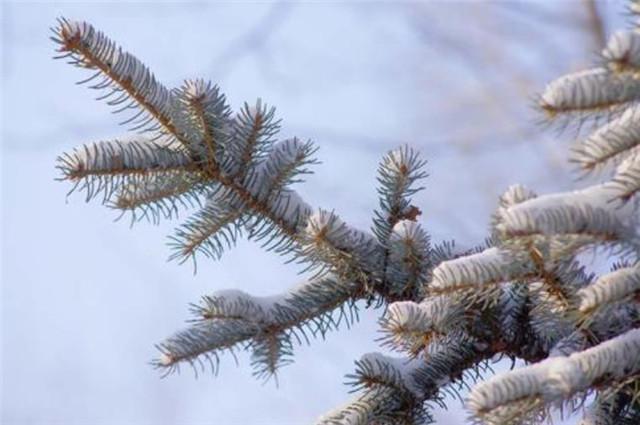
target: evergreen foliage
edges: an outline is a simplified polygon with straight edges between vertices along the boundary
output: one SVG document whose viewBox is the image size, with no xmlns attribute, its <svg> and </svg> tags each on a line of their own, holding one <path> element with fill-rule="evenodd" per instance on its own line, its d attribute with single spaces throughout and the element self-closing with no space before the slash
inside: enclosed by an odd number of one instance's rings
<svg viewBox="0 0 640 425">
<path fill-rule="evenodd" d="M 474 383 L 466 402 L 473 421 L 489 424 L 540 423 L 553 407 L 584 414 L 582 425 L 636 424 L 640 422 L 640 241 L 638 218 L 640 179 L 640 34 L 637 29 L 615 33 L 602 53 L 601 63 L 593 69 L 571 74 L 550 83 L 539 97 L 539 107 L 552 120 L 595 120 L 596 129 L 572 149 L 571 158 L 581 173 L 607 175 L 603 182 L 573 192 L 539 195 L 519 185 L 511 186 L 498 200 L 487 243 L 468 252 L 458 252 L 450 242 L 434 243 L 418 221 L 420 210 L 411 202 L 426 175 L 424 159 L 407 145 L 386 154 L 378 170 L 379 207 L 374 213 L 371 231 L 359 230 L 345 223 L 336 212 L 310 207 L 292 187 L 310 172 L 316 148 L 310 141 L 277 139 L 280 123 L 273 109 L 259 100 L 234 114 L 217 86 L 202 80 L 187 80 L 179 89 L 166 89 L 139 60 L 88 24 L 61 19 L 52 33 L 61 57 L 93 73 L 83 82 L 102 93 L 100 98 L 127 116 L 122 123 L 135 133 L 130 137 L 89 143 L 57 158 L 61 176 L 91 200 L 95 198 L 135 220 L 145 218 L 154 222 L 176 218 L 181 209 L 198 208 L 171 236 L 172 259 L 182 262 L 201 256 L 217 259 L 243 235 L 303 266 L 308 278 L 283 294 L 259 298 L 237 290 L 218 291 L 192 306 L 193 318 L 186 327 L 158 344 L 159 356 L 152 363 L 166 375 L 186 363 L 198 371 L 208 364 L 215 371 L 223 353 L 249 349 L 256 376 L 267 379 L 292 360 L 295 346 L 358 320 L 358 300 L 381 310 L 382 345 L 402 354 L 397 358 L 370 352 L 357 361 L 349 380 L 356 393 L 355 399 L 319 418 L 318 424 L 430 424 L 430 407 L 443 404 L 443 395 Z M 492 359 L 522 359 L 527 365 L 476 383 Z M 613 266 L 610 273 L 592 276 L 580 262 L 580 253 L 595 251 Z"/>
</svg>

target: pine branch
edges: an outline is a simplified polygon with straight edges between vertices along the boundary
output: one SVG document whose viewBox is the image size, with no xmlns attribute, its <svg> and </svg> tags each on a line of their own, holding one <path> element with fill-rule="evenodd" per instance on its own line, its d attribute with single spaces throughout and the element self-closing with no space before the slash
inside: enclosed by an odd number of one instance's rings
<svg viewBox="0 0 640 425">
<path fill-rule="evenodd" d="M 310 343 L 310 337 L 323 337 L 329 331 L 337 328 L 343 323 L 349 326 L 358 319 L 354 303 L 361 291 L 357 284 L 345 282 L 333 277 L 328 276 L 322 279 L 305 282 L 280 295 L 269 297 L 256 297 L 237 290 L 222 291 L 204 298 L 200 304 L 193 306 L 194 322 L 186 329 L 181 331 L 159 344 L 160 358 L 154 361 L 155 365 L 170 372 L 176 370 L 180 362 L 187 362 L 193 366 L 205 364 L 203 360 L 210 360 L 211 367 L 216 370 L 219 356 L 223 353 L 238 348 L 252 351 L 252 362 L 256 375 L 267 378 L 275 374 L 279 367 L 290 362 L 294 343 Z"/>
<path fill-rule="evenodd" d="M 574 114 L 589 115 L 616 112 L 637 100 L 640 95 L 640 83 L 631 75 L 627 73 L 612 73 L 602 67 L 566 75 L 550 83 L 545 89 L 539 101 L 539 106 L 550 118 L 554 118 L 561 114 Z"/>
<path fill-rule="evenodd" d="M 389 238 L 387 264 L 385 281 L 389 293 L 387 297 L 390 302 L 396 299 L 422 299 L 426 293 L 426 282 L 429 281 L 432 267 L 431 260 L 431 251 L 429 237 L 419 224 L 410 220 L 401 220 L 395 225 Z"/>
<path fill-rule="evenodd" d="M 617 248 L 623 252 L 636 250 L 638 243 L 638 235 L 636 230 L 633 207 L 624 207 L 610 202 L 614 185 L 607 183 L 568 193 L 551 194 L 535 198 L 507 208 L 501 208 L 495 213 L 493 226 L 495 237 L 506 247 L 516 250 L 528 250 L 532 247 L 552 259 L 557 259 L 574 253 L 588 246 L 599 244 Z"/>
<path fill-rule="evenodd" d="M 304 220 L 308 208 L 291 208 L 291 201 L 295 199 L 298 207 L 303 204 L 294 193 L 272 199 L 260 199 L 260 188 L 253 182 L 243 180 L 260 158 L 269 152 L 279 125 L 273 118 L 273 109 L 266 109 L 259 100 L 254 110 L 246 105 L 241 114 L 231 121 L 226 101 L 217 88 L 199 80 L 187 82 L 172 94 L 158 82 L 143 64 L 89 24 L 60 19 L 53 38 L 59 46 L 58 51 L 74 65 L 96 71 L 93 78 L 103 78 L 92 88 L 109 90 L 104 97 L 123 111 L 134 108 L 139 110 L 125 123 L 134 123 L 133 130 L 148 131 L 156 135 L 148 141 L 126 143 L 119 140 L 90 145 L 60 157 L 59 166 L 65 179 L 85 183 L 80 187 L 87 191 L 87 200 L 101 194 L 104 202 L 117 208 L 134 211 L 134 217 L 149 215 L 156 222 L 159 217 L 175 215 L 177 203 L 186 200 L 198 204 L 195 199 L 213 182 L 226 187 L 237 205 L 271 224 L 266 230 L 287 241 L 289 247 L 296 242 L 297 229 Z M 302 150 L 310 155 L 313 149 L 306 143 Z M 118 191 L 118 199 L 114 202 L 109 198 Z M 194 181 L 191 188 L 186 187 L 189 181 Z M 311 163 L 312 159 L 306 158 L 304 163 Z"/>
<path fill-rule="evenodd" d="M 204 206 L 182 225 L 171 240 L 175 250 L 171 257 L 183 261 L 195 257 L 196 251 L 215 259 L 233 245 L 244 229 L 250 239 L 260 241 L 264 247 L 283 254 L 292 253 L 292 258 L 329 272 L 291 293 L 259 314 L 222 317 L 201 315 L 188 329 L 175 335 L 160 346 L 163 356 L 155 363 L 171 370 L 181 361 L 198 362 L 208 358 L 215 361 L 220 353 L 241 346 L 252 349 L 258 373 L 269 377 L 291 354 L 291 338 L 307 339 L 304 329 L 320 336 L 343 321 L 349 325 L 354 319 L 354 300 L 376 296 L 376 277 L 380 273 L 375 259 L 380 257 L 380 248 L 372 236 L 344 225 L 344 234 L 334 239 L 310 235 L 315 220 L 309 220 L 313 209 L 290 187 L 308 173 L 316 148 L 310 143 L 294 138 L 275 143 L 280 121 L 275 118 L 274 108 L 267 108 L 259 99 L 254 109 L 246 105 L 233 119 L 224 96 L 217 87 L 200 80 L 187 80 L 181 88 L 170 93 L 159 83 L 142 63 L 88 24 L 70 22 L 62 19 L 55 38 L 61 52 L 77 66 L 93 69 L 104 80 L 93 88 L 111 90 L 105 97 L 116 96 L 109 103 L 140 109 L 131 119 L 137 128 L 156 133 L 153 139 L 105 142 L 86 146 L 59 158 L 63 179 L 71 180 L 87 192 L 88 200 L 101 194 L 106 205 L 131 214 L 133 221 L 145 216 L 154 221 L 175 216 L 181 206 Z M 226 312 L 225 296 L 215 296 L 204 303 L 211 309 Z M 418 286 L 417 262 L 413 267 L 413 286 Z M 249 306 L 257 300 L 246 295 L 243 302 Z M 324 250 L 315 251 L 316 244 L 324 244 Z M 338 311 L 337 320 L 331 311 Z"/>
<path fill-rule="evenodd" d="M 183 133 L 183 138 L 187 141 L 189 148 L 210 172 L 214 172 L 224 160 L 223 156 L 229 136 L 228 129 L 230 118 L 230 110 L 225 97 L 217 86 L 212 86 L 210 82 L 201 79 L 185 81 L 181 88 L 174 90 L 173 96 L 177 105 L 174 109 L 173 118 Z"/>
<path fill-rule="evenodd" d="M 431 401 L 442 404 L 440 392 L 453 382 L 463 377 L 466 371 L 492 355 L 488 351 L 480 350 L 473 340 L 463 335 L 459 335 L 433 344 L 425 356 L 411 360 L 390 358 L 376 353 L 365 355 L 356 365 L 356 374 L 350 376 L 354 381 L 355 388 L 361 390 L 362 394 L 343 406 L 336 409 L 321 417 L 316 423 L 320 425 L 362 425 L 374 423 L 387 424 L 411 424 L 430 423 L 430 414 L 424 402 Z"/>
<path fill-rule="evenodd" d="M 411 301 L 397 302 L 391 304 L 381 322 L 381 329 L 384 334 L 382 341 L 384 345 L 396 350 L 405 352 L 412 356 L 416 356 L 429 345 L 432 340 L 439 338 L 464 327 L 464 322 L 468 320 L 462 305 L 445 296 L 428 297 L 419 303 Z"/>
<path fill-rule="evenodd" d="M 86 201 L 102 195 L 103 202 L 107 202 L 116 191 L 132 185 L 137 187 L 157 184 L 158 180 L 169 178 L 173 181 L 188 179 L 188 176 L 197 173 L 197 169 L 193 166 L 188 156 L 171 146 L 147 139 L 139 137 L 135 139 L 105 141 L 94 143 L 77 148 L 71 153 L 65 153 L 57 158 L 57 167 L 62 173 L 62 180 L 70 180 L 74 185 L 70 192 L 79 189 L 86 192 Z"/>
<path fill-rule="evenodd" d="M 321 417 L 316 421 L 316 425 L 365 425 L 369 424 L 392 425 L 407 425 L 432 423 L 430 416 L 421 408 L 410 402 L 398 398 L 396 393 L 393 389 L 383 388 L 376 391 L 369 391 L 341 407 L 331 411 Z"/>
<path fill-rule="evenodd" d="M 244 212 L 225 203 L 223 198 L 213 197 L 207 201 L 206 205 L 177 229 L 175 235 L 170 238 L 174 253 L 170 256 L 170 260 L 176 259 L 181 263 L 190 258 L 194 258 L 196 253 L 199 252 L 210 258 L 219 259 L 227 248 L 233 247 L 240 236 Z"/>
<path fill-rule="evenodd" d="M 516 184 L 509 187 L 507 189 L 499 198 L 498 202 L 499 208 L 504 209 L 508 208 L 532 199 L 536 198 L 538 195 L 531 190 L 521 185 Z"/>
<path fill-rule="evenodd" d="M 564 357 L 557 357 L 493 377 L 475 387 L 469 396 L 468 405 L 474 414 L 490 424 L 506 424 L 515 422 L 523 413 L 534 414 L 548 402 L 556 400 L 568 400 L 577 393 L 586 390 L 594 383 L 600 385 L 621 380 L 640 371 L 640 329 L 632 329 L 621 335 L 587 350 Z"/>
<path fill-rule="evenodd" d="M 319 163 L 312 157 L 318 150 L 310 141 L 302 142 L 296 138 L 281 141 L 274 145 L 266 159 L 257 172 L 256 181 L 261 181 L 265 199 L 275 196 L 293 184 L 303 182 L 302 176 L 312 174 L 307 167 Z"/>
<path fill-rule="evenodd" d="M 638 106 L 634 105 L 626 110 L 621 115 L 598 129 L 585 140 L 574 147 L 572 151 L 571 161 L 577 164 L 583 172 L 588 172 L 604 168 L 608 163 L 619 163 L 625 156 L 638 151 L 638 146 L 640 143 L 640 127 L 638 124 L 638 120 L 640 113 Z"/>
<path fill-rule="evenodd" d="M 122 214 L 130 213 L 132 222 L 145 218 L 154 223 L 158 224 L 161 218 L 170 219 L 178 216 L 180 210 L 201 207 L 201 197 L 206 191 L 205 177 L 198 171 L 177 174 L 173 172 L 157 173 L 141 181 L 134 181 L 120 187 L 110 205 L 114 208 L 120 210 Z"/>
<path fill-rule="evenodd" d="M 640 181 L 636 111 L 640 93 L 638 36 L 635 31 L 613 35 L 602 54 L 602 67 L 566 76 L 547 85 L 539 104 L 550 116 L 605 117 L 611 120 L 575 148 L 572 159 L 586 172 L 619 163 L 612 180 L 574 192 L 539 195 L 520 185 L 511 186 L 499 199 L 488 239 L 482 247 L 456 253 L 453 243 L 434 244 L 417 220 L 420 212 L 411 199 L 421 188 L 425 162 L 407 145 L 385 155 L 378 170 L 380 206 L 375 212 L 371 234 L 346 225 L 333 211 L 315 210 L 290 187 L 309 173 L 316 147 L 297 138 L 277 141 L 281 120 L 260 100 L 233 115 L 218 87 L 202 80 L 189 80 L 169 93 L 143 64 L 90 25 L 60 20 L 53 34 L 59 52 L 77 66 L 95 71 L 93 88 L 106 91 L 104 98 L 121 111 L 136 110 L 126 121 L 136 130 L 153 133 L 151 138 L 119 139 L 86 145 L 57 159 L 63 178 L 86 192 L 87 200 L 100 196 L 105 204 L 137 218 L 173 218 L 181 208 L 200 207 L 173 235 L 174 258 L 182 262 L 198 253 L 217 259 L 243 235 L 303 265 L 313 277 L 282 295 L 256 298 L 241 291 L 219 291 L 193 306 L 194 320 L 185 328 L 158 345 L 160 355 L 153 364 L 168 374 L 188 362 L 197 371 L 208 362 L 215 371 L 222 353 L 248 349 L 255 375 L 266 380 L 292 360 L 294 346 L 358 320 L 356 301 L 365 299 L 368 307 L 385 307 L 381 343 L 408 356 L 398 359 L 379 354 L 363 355 L 350 379 L 358 398 L 320 419 L 322 424 L 412 424 L 430 421 L 429 403 L 443 404 L 443 391 L 457 395 L 457 386 L 475 382 L 487 359 L 496 355 L 523 359 L 531 365 L 489 379 L 472 390 L 468 404 L 476 419 L 489 424 L 540 422 L 554 403 L 575 410 L 575 402 L 594 392 L 596 396 L 589 422 L 634 423 L 640 416 L 640 336 L 638 200 Z M 587 249 L 621 259 L 610 273 L 598 278 L 587 274 L 575 255 Z"/>
<path fill-rule="evenodd" d="M 378 169 L 378 192 L 380 199 L 380 209 L 374 212 L 374 220 L 373 232 L 380 244 L 384 249 L 382 263 L 382 285 L 392 281 L 393 277 L 387 278 L 388 273 L 397 273 L 404 274 L 406 279 L 406 271 L 401 271 L 406 266 L 397 266 L 398 261 L 404 261 L 401 257 L 414 264 L 412 272 L 414 279 L 425 281 L 424 271 L 429 265 L 420 266 L 416 263 L 422 261 L 417 258 L 427 259 L 427 255 L 429 242 L 428 237 L 419 227 L 411 228 L 416 234 L 409 238 L 401 234 L 410 227 L 406 225 L 395 228 L 403 220 L 415 221 L 421 213 L 419 209 L 411 204 L 411 197 L 424 188 L 414 186 L 427 176 L 424 167 L 426 162 L 414 151 L 406 145 L 388 153 L 382 160 Z M 415 282 L 407 285 L 404 281 L 400 288 L 413 288 L 409 291 L 420 290 Z M 392 298 L 397 297 L 399 288 L 392 288 Z M 406 248 L 412 251 L 416 249 L 421 252 L 408 252 Z M 396 261 L 396 266 L 391 266 L 390 262 Z M 390 255 L 395 255 L 396 259 L 390 259 Z M 405 240 L 404 246 L 398 241 Z M 420 297 L 417 293 L 413 296 Z"/>
<path fill-rule="evenodd" d="M 628 395 L 623 393 L 618 393 L 612 396 L 605 396 L 599 395 L 586 411 L 582 419 L 577 425 L 633 425 L 640 422 L 640 411 L 637 410 L 638 402 Z M 634 410 L 634 403 L 636 407 Z"/>
<path fill-rule="evenodd" d="M 96 72 L 90 77 L 80 83 L 84 84 L 97 80 L 89 88 L 107 91 L 99 99 L 106 100 L 109 105 L 115 107 L 117 113 L 133 109 L 138 111 L 121 123 L 133 126 L 129 130 L 150 132 L 179 139 L 178 131 L 172 122 L 171 109 L 172 97 L 170 93 L 136 57 L 125 51 L 101 32 L 96 30 L 87 22 L 73 22 L 61 17 L 58 21 L 58 27 L 54 28 L 52 40 L 58 44 L 60 55 L 56 58 L 68 58 L 70 64 Z"/>
<path fill-rule="evenodd" d="M 578 291 L 577 295 L 580 301 L 579 307 L 579 311 L 583 313 L 587 313 L 597 308 L 623 299 L 626 297 L 633 296 L 636 292 L 640 293 L 640 265 L 636 264 L 635 266 L 618 269 L 601 277 L 592 284 L 583 288 Z"/>
<path fill-rule="evenodd" d="M 269 108 L 258 99 L 255 106 L 251 108 L 246 102 L 241 110 L 231 122 L 229 131 L 232 142 L 229 146 L 229 156 L 231 160 L 229 173 L 236 179 L 243 180 L 247 175 L 248 170 L 258 164 L 271 149 L 280 126 L 280 120 L 275 120 L 275 108 Z"/>
<path fill-rule="evenodd" d="M 633 198 L 640 190 L 640 154 L 634 154 L 621 163 L 618 167 L 611 183 L 613 195 L 613 198 L 617 198 L 623 202 L 626 202 Z"/>
<path fill-rule="evenodd" d="M 490 291 L 492 286 L 514 280 L 525 279 L 536 276 L 536 270 L 532 262 L 524 260 L 510 251 L 492 247 L 481 252 L 468 255 L 440 263 L 433 271 L 433 279 L 428 287 L 431 294 L 439 294 L 452 293 L 456 291 L 468 291 L 474 296 L 483 297 L 484 287 Z"/>
<path fill-rule="evenodd" d="M 611 36 L 602 52 L 602 56 L 611 70 L 617 72 L 631 71 L 636 72 L 640 69 L 640 35 L 636 30 L 631 31 L 618 31 Z"/>
<path fill-rule="evenodd" d="M 378 193 L 380 197 L 380 210 L 375 211 L 375 215 L 373 231 L 381 244 L 387 246 L 394 227 L 399 221 L 407 219 L 415 221 L 420 212 L 416 207 L 411 205 L 411 197 L 424 188 L 414 186 L 417 182 L 427 177 L 424 167 L 427 163 L 414 151 L 406 145 L 400 148 L 390 152 L 384 157 L 379 166 L 377 179 L 379 184 Z"/>
<path fill-rule="evenodd" d="M 321 275 L 327 272 L 335 273 L 344 279 L 360 282 L 366 286 L 370 287 L 372 278 L 379 273 L 379 260 L 382 256 L 382 249 L 375 239 L 368 234 L 348 226 L 333 212 L 320 210 L 308 218 L 303 240 L 301 253 L 308 265 L 305 271 L 314 271 L 316 275 Z"/>
</svg>

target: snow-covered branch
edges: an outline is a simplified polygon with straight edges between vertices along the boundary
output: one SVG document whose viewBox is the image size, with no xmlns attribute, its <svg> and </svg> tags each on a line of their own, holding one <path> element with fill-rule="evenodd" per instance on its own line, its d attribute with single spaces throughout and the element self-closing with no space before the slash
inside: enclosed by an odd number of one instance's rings
<svg viewBox="0 0 640 425">
<path fill-rule="evenodd" d="M 607 304 L 620 300 L 637 292 L 640 292 L 640 265 L 629 267 L 621 268 L 610 273 L 602 276 L 592 284 L 579 290 L 577 294 L 580 301 L 579 310 L 584 313 Z"/>
<path fill-rule="evenodd" d="M 130 53 L 125 51 L 105 35 L 86 22 L 71 21 L 63 18 L 58 20 L 58 27 L 52 30 L 54 34 L 52 38 L 59 46 L 60 58 L 68 58 L 69 62 L 76 66 L 94 71 L 93 75 L 81 83 L 91 83 L 91 88 L 104 91 L 100 98 L 106 100 L 109 105 L 115 107 L 116 112 L 129 111 L 133 109 L 137 111 L 121 123 L 131 126 L 132 131 L 149 131 L 171 137 L 175 137 L 179 134 L 172 120 L 171 105 L 173 101 L 170 91 L 157 81 L 152 73 L 143 63 Z"/>
<path fill-rule="evenodd" d="M 596 68 L 566 75 L 550 83 L 545 89 L 539 101 L 540 108 L 546 112 L 552 118 L 559 114 L 574 113 L 589 114 L 616 111 L 637 100 L 640 95 L 640 82 L 631 75 L 625 74 L 612 73 L 603 68 Z"/>
<path fill-rule="evenodd" d="M 293 343 L 310 343 L 310 337 L 324 336 L 326 332 L 337 328 L 342 324 L 348 327 L 358 318 L 354 303 L 362 292 L 357 284 L 342 281 L 334 277 L 329 276 L 324 278 L 301 283 L 284 294 L 266 297 L 257 297 L 238 290 L 226 290 L 204 297 L 201 303 L 193 306 L 194 321 L 190 326 L 172 336 L 158 346 L 162 356 L 154 362 L 158 366 L 172 371 L 183 361 L 192 365 L 203 364 L 203 360 L 210 360 L 214 371 L 220 354 L 238 348 L 251 349 L 252 361 L 258 375 L 267 377 L 273 375 L 281 365 L 286 364 L 291 356 Z"/>
<path fill-rule="evenodd" d="M 191 164 L 191 160 L 185 153 L 171 145 L 140 136 L 135 138 L 97 142 L 82 146 L 58 157 L 58 163 L 57 168 L 62 172 L 62 178 L 70 181 L 75 184 L 74 189 L 85 190 L 87 201 L 97 196 L 102 196 L 104 200 L 108 200 L 114 192 L 128 185 L 137 187 L 146 186 L 148 182 L 152 185 L 157 185 L 158 180 L 168 179 L 174 181 L 179 181 L 195 175 L 198 170 Z"/>
<path fill-rule="evenodd" d="M 474 367 L 492 355 L 485 345 L 478 344 L 463 334 L 435 342 L 420 356 L 412 359 L 394 358 L 375 353 L 365 354 L 356 364 L 356 373 L 347 377 L 352 380 L 352 384 L 362 392 L 359 396 L 342 406 L 322 416 L 316 423 L 320 425 L 362 425 L 374 423 L 387 424 L 405 424 L 428 423 L 430 416 L 426 401 L 442 404 L 442 390 L 449 388 L 455 391 L 450 384 L 463 377 L 466 371 Z"/>
<path fill-rule="evenodd" d="M 85 192 L 88 200 L 100 196 L 104 204 L 137 218 L 174 218 L 181 208 L 199 208 L 174 232 L 172 257 L 182 262 L 200 254 L 217 259 L 243 235 L 301 265 L 312 276 L 282 295 L 258 298 L 239 290 L 218 291 L 192 307 L 194 318 L 186 327 L 158 345 L 160 354 L 153 364 L 168 374 L 186 362 L 197 369 L 209 362 L 215 371 L 220 354 L 238 349 L 250 351 L 256 376 L 270 377 L 291 360 L 295 346 L 357 320 L 357 301 L 366 299 L 366 307 L 384 307 L 382 345 L 404 352 L 405 358 L 392 358 L 380 353 L 363 355 L 349 379 L 359 394 L 354 400 L 320 418 L 320 425 L 413 424 L 429 421 L 428 402 L 443 403 L 442 392 L 480 378 L 478 369 L 494 356 L 524 359 L 530 365 L 494 377 L 474 387 L 467 402 L 476 419 L 491 424 L 521 423 L 526 420 L 543 421 L 549 408 L 595 391 L 597 397 L 583 424 L 613 425 L 640 418 L 640 301 L 638 194 L 640 187 L 640 128 L 637 124 L 640 93 L 640 39 L 636 30 L 614 34 L 604 50 L 600 67 L 568 75 L 550 83 L 540 97 L 540 106 L 551 116 L 606 117 L 608 121 L 573 149 L 572 160 L 584 171 L 605 170 L 610 163 L 618 167 L 606 182 L 570 192 L 539 195 L 521 185 L 510 186 L 500 198 L 491 220 L 490 236 L 482 246 L 456 253 L 452 242 L 432 243 L 413 199 L 420 189 L 426 162 L 408 145 L 392 151 L 383 158 L 378 169 L 379 201 L 370 233 L 348 225 L 334 211 L 314 208 L 291 187 L 309 174 L 316 150 L 314 143 L 297 138 L 278 139 L 281 121 L 261 99 L 233 113 L 219 87 L 204 80 L 188 80 L 172 91 L 161 85 L 143 63 L 88 24 L 61 19 L 53 32 L 58 52 L 74 65 L 95 71 L 87 81 L 120 111 L 135 111 L 124 122 L 149 135 L 87 144 L 57 158 L 61 177 Z M 613 271 L 598 277 L 588 274 L 578 254 L 589 248 L 596 254 L 605 252 Z"/>
<path fill-rule="evenodd" d="M 510 423 L 523 414 L 524 402 L 534 412 L 543 407 L 545 403 L 560 400 L 568 400 L 579 392 L 587 390 L 595 383 L 601 386 L 640 372 L 640 329 L 633 329 L 621 335 L 584 351 L 574 353 L 566 357 L 556 357 L 525 367 L 493 377 L 475 386 L 469 396 L 468 405 L 474 414 L 490 423 L 501 424 Z"/>
<path fill-rule="evenodd" d="M 620 248 L 621 250 L 638 248 L 639 238 L 635 227 L 636 221 L 633 205 L 621 206 L 617 203 L 611 202 L 614 186 L 611 182 L 572 192 L 552 194 L 537 197 L 507 208 L 500 208 L 494 217 L 494 231 L 498 239 L 507 246 L 524 248 L 533 247 L 550 258 L 555 259 L 570 255 L 587 246 L 601 244 Z"/>
</svg>

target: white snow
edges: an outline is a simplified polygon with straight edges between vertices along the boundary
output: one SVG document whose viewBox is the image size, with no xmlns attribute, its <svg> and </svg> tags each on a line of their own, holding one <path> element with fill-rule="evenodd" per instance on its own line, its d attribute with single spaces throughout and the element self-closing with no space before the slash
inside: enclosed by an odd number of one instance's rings
<svg viewBox="0 0 640 425">
<path fill-rule="evenodd" d="M 638 67 L 640 64 L 640 34 L 635 31 L 617 31 L 609 39 L 606 46 L 602 52 L 602 56 L 608 61 L 613 63 L 613 65 L 624 65 L 634 67 Z"/>
<path fill-rule="evenodd" d="M 110 171 L 118 171 L 130 169 L 152 169 L 175 168 L 184 167 L 192 161 L 188 156 L 159 140 L 155 141 L 148 137 L 140 135 L 134 136 L 129 135 L 119 139 L 91 143 L 74 149 L 70 159 L 71 172 L 78 171 L 81 176 Z"/>
<path fill-rule="evenodd" d="M 531 365 L 495 376 L 475 386 L 470 393 L 468 404 L 471 409 L 477 412 L 487 411 L 516 400 L 527 397 L 541 396 L 548 401 L 566 399 L 576 393 L 585 389 L 595 381 L 602 378 L 610 379 L 621 378 L 640 371 L 640 329 L 633 329 L 623 334 L 584 351 L 574 353 L 566 357 L 553 357 Z"/>
<path fill-rule="evenodd" d="M 289 292 L 270 296 L 257 296 L 251 295 L 241 290 L 234 289 L 220 290 L 213 294 L 212 298 L 221 300 L 220 307 L 221 312 L 230 316 L 242 316 L 257 323 L 262 322 L 268 322 L 274 319 L 274 308 L 276 304 L 285 305 Z"/>
<path fill-rule="evenodd" d="M 392 240 L 424 241 L 426 238 L 426 234 L 419 224 L 417 222 L 410 220 L 401 220 L 393 227 L 391 236 Z"/>
<path fill-rule="evenodd" d="M 307 221 L 306 233 L 310 238 L 314 239 L 318 238 L 331 240 L 331 236 L 338 232 L 342 233 L 346 231 L 346 226 L 342 220 L 334 213 L 331 211 L 320 209 L 310 215 Z"/>
<path fill-rule="evenodd" d="M 501 207 L 506 208 L 536 197 L 537 195 L 531 190 L 519 184 L 515 184 L 508 187 L 506 191 L 501 195 L 500 199 Z"/>
<path fill-rule="evenodd" d="M 597 129 L 584 140 L 576 144 L 572 150 L 572 160 L 585 169 L 589 170 L 597 166 L 601 166 L 610 161 L 619 162 L 622 156 L 636 152 L 640 143 L 640 106 L 636 105 L 632 105 L 623 112 L 620 116 L 613 119 Z"/>
<path fill-rule="evenodd" d="M 620 225 L 631 224 L 635 218 L 634 207 L 630 202 L 622 206 L 618 203 L 611 202 L 616 184 L 609 182 L 570 192 L 547 194 L 497 211 L 502 223 L 496 224 L 496 229 L 507 234 L 532 233 L 540 233 L 548 235 L 586 231 L 591 223 L 589 213 L 595 209 L 600 209 L 605 211 L 617 220 Z M 581 217 L 574 216 L 568 217 L 569 208 L 581 208 Z M 542 214 L 555 212 L 554 220 L 541 220 Z M 609 229 L 614 232 L 628 229 Z"/>
<path fill-rule="evenodd" d="M 640 265 L 619 269 L 610 273 L 603 275 L 592 284 L 578 291 L 576 296 L 580 299 L 579 310 L 582 312 L 586 312 L 604 304 L 610 303 L 621 299 L 635 292 L 640 290 Z"/>
<path fill-rule="evenodd" d="M 621 162 L 616 169 L 616 175 L 628 174 L 631 172 L 637 172 L 640 167 L 640 152 L 631 155 Z"/>
<path fill-rule="evenodd" d="M 373 370 L 375 375 L 384 377 L 389 375 L 385 374 L 384 366 L 390 367 L 399 374 L 399 380 L 395 383 L 405 388 L 418 398 L 423 397 L 423 390 L 417 386 L 411 375 L 422 366 L 424 366 L 425 359 L 421 357 L 412 358 L 396 357 L 387 356 L 378 352 L 366 353 L 361 357 L 361 361 L 368 361 Z"/>
<path fill-rule="evenodd" d="M 479 253 L 468 255 L 444 262 L 437 266 L 433 271 L 433 279 L 431 283 L 431 287 L 437 289 L 443 289 L 468 285 L 481 286 L 488 283 L 496 283 L 508 281 L 516 277 L 518 268 L 514 267 L 515 258 L 508 252 L 495 247 L 491 247 Z"/>
<path fill-rule="evenodd" d="M 629 79 L 610 74 L 608 70 L 601 68 L 596 68 L 569 74 L 555 80 L 548 84 L 542 94 L 540 101 L 542 108 L 551 112 L 560 111 L 588 110 L 602 108 L 607 108 L 635 99 L 638 93 L 629 84 Z"/>
<path fill-rule="evenodd" d="M 395 173 L 402 174 L 406 174 L 409 170 L 409 165 L 407 161 L 409 158 L 409 150 L 407 146 L 401 146 L 387 153 L 384 158 L 384 162 L 385 168 Z"/>
</svg>

